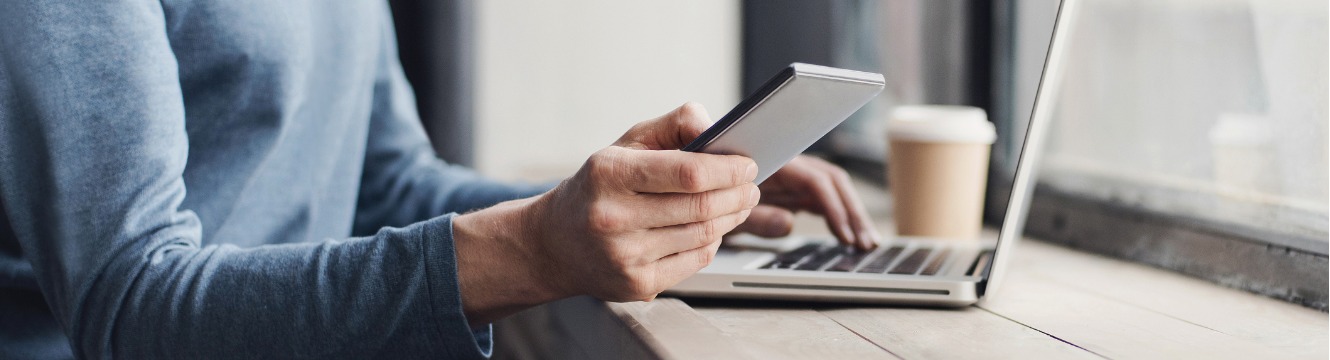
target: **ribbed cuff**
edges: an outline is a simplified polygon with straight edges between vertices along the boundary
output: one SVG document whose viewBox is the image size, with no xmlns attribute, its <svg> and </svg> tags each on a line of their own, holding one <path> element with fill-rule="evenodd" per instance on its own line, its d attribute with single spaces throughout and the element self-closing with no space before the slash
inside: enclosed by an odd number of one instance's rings
<svg viewBox="0 0 1330 360">
<path fill-rule="evenodd" d="M 432 301 L 431 309 L 439 336 L 439 349 L 451 358 L 488 358 L 492 352 L 493 346 L 492 326 L 487 325 L 482 328 L 474 329 L 470 327 L 463 311 L 452 223 L 457 214 L 451 213 L 427 221 L 423 231 L 422 248 L 426 269 L 428 288 Z"/>
</svg>

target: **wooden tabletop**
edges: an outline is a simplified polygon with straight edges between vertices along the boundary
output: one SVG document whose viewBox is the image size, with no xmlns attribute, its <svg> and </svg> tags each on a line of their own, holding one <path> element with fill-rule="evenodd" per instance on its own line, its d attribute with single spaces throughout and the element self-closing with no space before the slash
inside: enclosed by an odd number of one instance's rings
<svg viewBox="0 0 1330 360">
<path fill-rule="evenodd" d="M 571 298 L 531 309 L 496 324 L 496 358 L 541 358 L 796 359 L 819 358 L 851 359 L 1054 358 L 1064 359 L 1125 358 L 1155 358 L 1326 359 L 1330 354 L 1330 318 L 1323 312 L 1213 284 L 1160 269 L 1072 250 L 1027 238 L 1020 243 L 1002 286 L 986 304 L 958 309 L 938 309 L 767 301 L 659 298 L 652 302 L 608 303 L 589 298 Z M 814 217 L 801 217 L 797 230 L 807 233 L 825 232 Z M 875 215 L 889 213 L 880 200 L 869 204 Z M 869 190 L 865 197 L 887 198 Z"/>
</svg>

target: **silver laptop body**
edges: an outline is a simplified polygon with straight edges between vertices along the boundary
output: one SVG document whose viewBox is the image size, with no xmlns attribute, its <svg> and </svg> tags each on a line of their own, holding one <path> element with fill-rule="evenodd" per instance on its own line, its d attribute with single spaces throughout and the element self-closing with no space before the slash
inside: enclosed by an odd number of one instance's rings
<svg viewBox="0 0 1330 360">
<path fill-rule="evenodd" d="M 915 238 L 893 238 L 870 253 L 844 252 L 829 239 L 805 239 L 779 251 L 773 251 L 725 247 L 709 266 L 669 290 L 667 294 L 686 296 L 873 303 L 955 307 L 970 305 L 981 301 L 994 293 L 1021 235 L 1033 187 L 1034 166 L 1058 87 L 1064 54 L 1074 12 L 1075 0 L 1062 0 L 1058 13 L 1028 128 L 1021 148 L 1005 217 L 996 238 L 979 241 L 952 241 Z M 752 239 L 730 239 L 751 243 Z"/>
</svg>

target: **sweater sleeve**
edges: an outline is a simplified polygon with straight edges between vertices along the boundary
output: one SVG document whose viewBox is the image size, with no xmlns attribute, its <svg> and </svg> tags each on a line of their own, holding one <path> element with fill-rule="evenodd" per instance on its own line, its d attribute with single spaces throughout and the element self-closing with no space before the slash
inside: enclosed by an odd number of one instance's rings
<svg viewBox="0 0 1330 360">
<path fill-rule="evenodd" d="M 147 0 L 108 0 L 88 2 L 40 1 L 4 1 L 0 8 L 0 177 L 0 206 L 12 226 L 24 258 L 30 261 L 46 301 L 80 358 L 356 358 L 483 357 L 489 353 L 489 332 L 470 330 L 461 308 L 450 216 L 441 211 L 480 204 L 456 195 L 458 207 L 438 206 L 437 217 L 399 228 L 383 228 L 369 237 L 244 248 L 225 245 L 202 245 L 199 217 L 180 206 L 187 190 L 181 177 L 189 150 L 176 60 L 168 42 L 160 2 Z"/>
<path fill-rule="evenodd" d="M 374 102 L 355 222 L 354 233 L 361 234 L 372 232 L 382 226 L 400 226 L 447 213 L 462 213 L 491 206 L 503 201 L 533 196 L 552 188 L 551 184 L 535 185 L 503 183 L 488 179 L 465 167 L 449 164 L 437 157 L 421 124 L 412 90 L 402 70 L 399 59 L 391 19 L 387 19 L 383 47 L 380 52 L 379 69 L 374 89 Z"/>
</svg>

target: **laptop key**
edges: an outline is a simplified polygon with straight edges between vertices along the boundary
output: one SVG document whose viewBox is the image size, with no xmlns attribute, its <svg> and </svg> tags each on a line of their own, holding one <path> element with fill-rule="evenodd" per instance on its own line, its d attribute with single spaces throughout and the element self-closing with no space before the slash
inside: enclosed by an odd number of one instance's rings
<svg viewBox="0 0 1330 360">
<path fill-rule="evenodd" d="M 892 274 L 915 274 L 924 263 L 931 251 L 931 249 L 924 248 L 916 250 L 908 256 L 899 264 L 887 273 Z"/>
<path fill-rule="evenodd" d="M 852 247 L 846 247 L 843 251 L 843 256 L 833 265 L 824 271 L 847 272 L 851 271 L 870 255 L 874 252 L 858 250 Z"/>
<path fill-rule="evenodd" d="M 764 269 L 790 269 L 801 260 L 805 257 L 817 251 L 821 246 L 817 244 L 808 244 L 793 250 L 777 255 L 776 259 L 760 268 Z"/>
<path fill-rule="evenodd" d="M 903 247 L 897 246 L 893 246 L 866 264 L 857 271 L 859 273 L 883 273 L 896 257 L 903 251 Z"/>
<path fill-rule="evenodd" d="M 810 270 L 815 271 L 821 269 L 821 267 L 834 260 L 842 254 L 841 248 L 837 246 L 829 246 L 822 249 L 812 256 L 809 259 L 795 267 L 795 270 Z"/>
<path fill-rule="evenodd" d="M 948 257 L 950 253 L 950 249 L 944 249 L 919 273 L 922 275 L 936 275 L 943 265 L 945 261 Z"/>
</svg>

